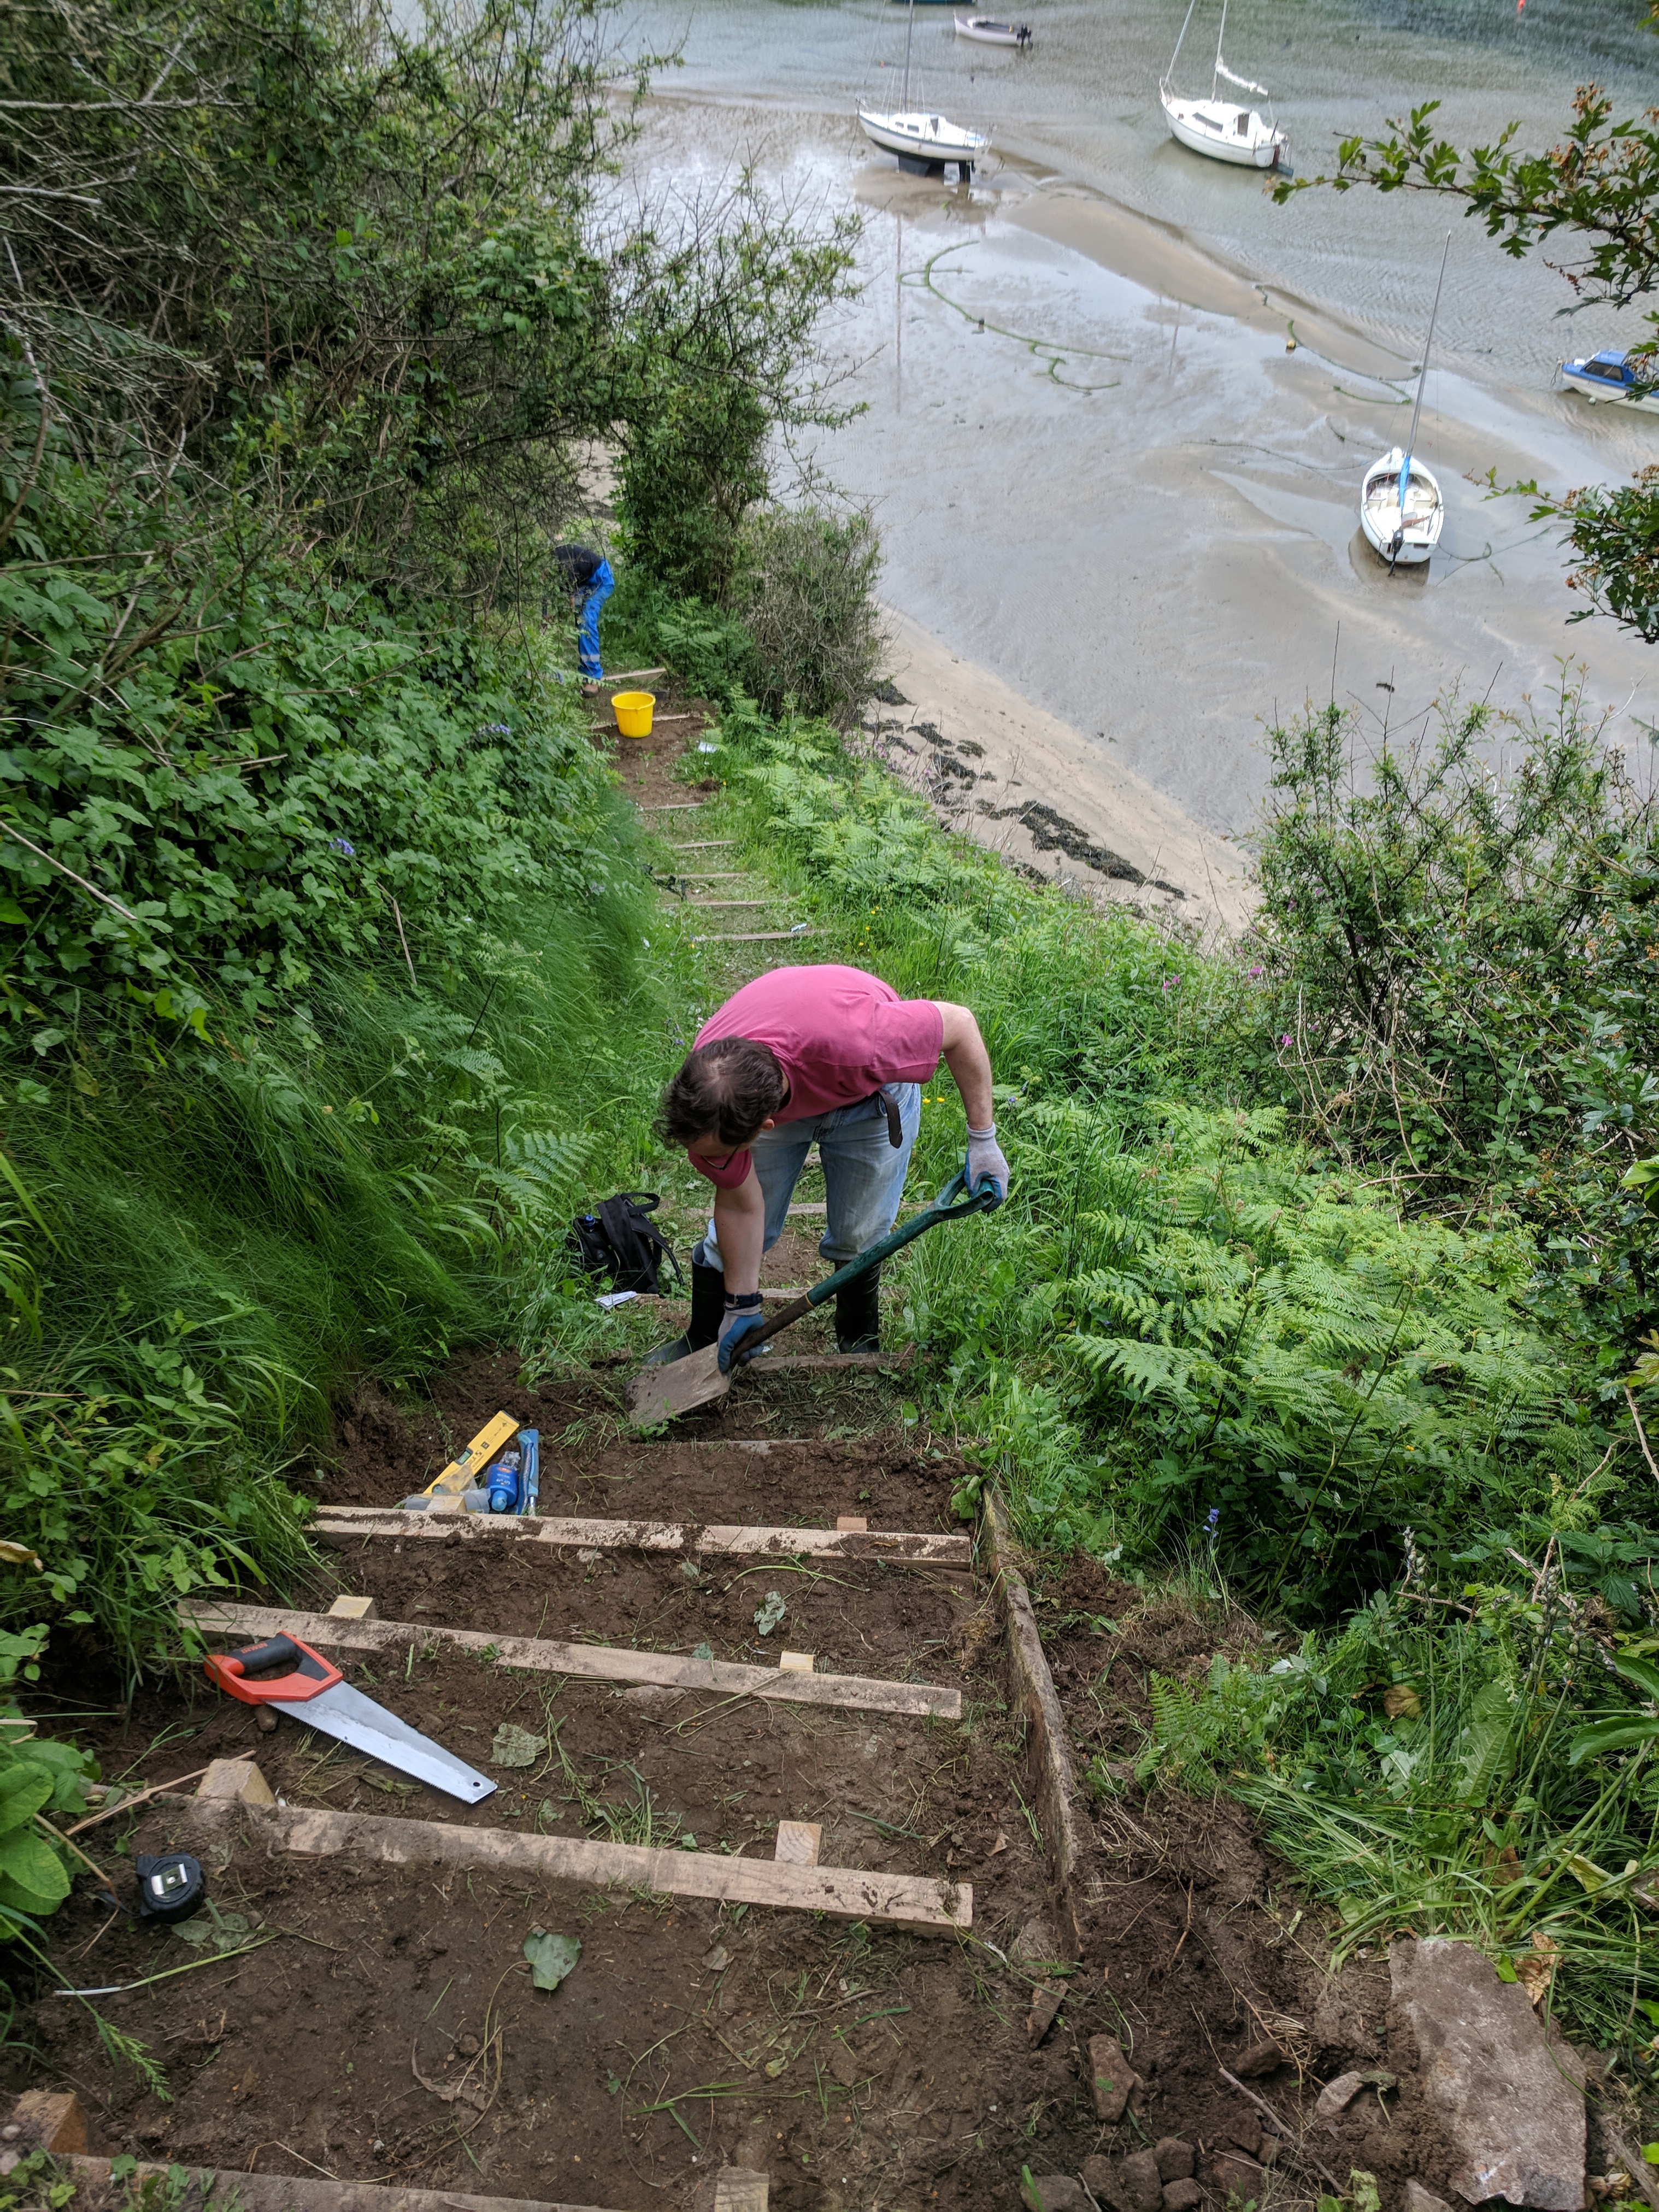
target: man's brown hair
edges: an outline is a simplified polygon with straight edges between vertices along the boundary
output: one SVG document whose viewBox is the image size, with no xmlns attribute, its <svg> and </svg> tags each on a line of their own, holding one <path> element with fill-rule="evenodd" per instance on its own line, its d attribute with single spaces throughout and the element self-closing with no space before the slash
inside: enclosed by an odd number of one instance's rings
<svg viewBox="0 0 1659 2212">
<path fill-rule="evenodd" d="M 675 1146 L 688 1145 L 714 1132 L 723 1144 L 739 1149 L 751 1142 L 766 1120 L 775 1114 L 787 1095 L 788 1085 L 781 1066 L 770 1048 L 757 1042 L 736 1037 L 719 1039 L 690 1054 L 666 1089 L 657 1126 L 663 1140 Z"/>
</svg>

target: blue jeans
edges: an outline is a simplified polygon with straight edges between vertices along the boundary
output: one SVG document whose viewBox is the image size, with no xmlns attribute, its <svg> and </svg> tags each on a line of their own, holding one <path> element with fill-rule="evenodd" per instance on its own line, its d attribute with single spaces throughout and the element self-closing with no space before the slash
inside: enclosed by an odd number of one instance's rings
<svg viewBox="0 0 1659 2212">
<path fill-rule="evenodd" d="M 578 659 L 583 677 L 596 681 L 603 679 L 599 634 L 599 611 L 615 590 L 615 580 L 607 562 L 602 562 L 591 579 L 580 614 L 578 631 Z"/>
<path fill-rule="evenodd" d="M 781 1124 L 759 1134 L 750 1148 L 765 1203 L 764 1251 L 775 1245 L 786 1225 L 787 1213 L 810 1146 L 816 1139 L 825 1173 L 827 1228 L 817 1249 L 837 1268 L 886 1236 L 894 1226 L 920 1119 L 920 1087 L 913 1084 L 890 1086 L 901 1116 L 902 1144 L 891 1146 L 885 1110 L 877 1100 L 864 1101 L 825 1115 Z M 724 1271 L 712 1215 L 698 1255 L 703 1264 Z"/>
</svg>

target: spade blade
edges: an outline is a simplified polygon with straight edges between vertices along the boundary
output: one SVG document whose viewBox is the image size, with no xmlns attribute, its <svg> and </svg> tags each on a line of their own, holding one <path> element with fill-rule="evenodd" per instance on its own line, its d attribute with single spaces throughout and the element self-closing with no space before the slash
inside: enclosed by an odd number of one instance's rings
<svg viewBox="0 0 1659 2212">
<path fill-rule="evenodd" d="M 731 1388 L 732 1376 L 720 1372 L 717 1346 L 711 1346 L 667 1364 L 647 1368 L 630 1383 L 628 1393 L 629 1417 L 635 1426 L 650 1427 L 720 1399 Z"/>
</svg>

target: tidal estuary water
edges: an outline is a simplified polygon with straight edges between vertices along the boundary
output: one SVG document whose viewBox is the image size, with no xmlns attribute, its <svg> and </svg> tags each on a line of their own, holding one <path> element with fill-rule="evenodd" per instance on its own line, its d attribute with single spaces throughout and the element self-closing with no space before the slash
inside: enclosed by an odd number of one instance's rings
<svg viewBox="0 0 1659 2212">
<path fill-rule="evenodd" d="M 1172 0 L 1033 0 L 1029 54 L 973 46 L 954 37 L 949 6 L 917 9 L 911 101 L 994 134 L 970 193 L 901 174 L 857 130 L 856 104 L 897 105 L 906 12 L 885 1 L 650 0 L 626 19 L 635 44 L 680 47 L 684 65 L 659 77 L 637 161 L 647 187 L 696 199 L 750 165 L 806 213 L 859 209 L 863 292 L 830 333 L 854 421 L 802 450 L 880 521 L 901 651 L 975 735 L 1029 702 L 1037 771 L 1006 750 L 1000 773 L 1054 802 L 1131 851 L 1184 819 L 1214 857 L 1248 838 L 1267 773 L 1263 722 L 1330 692 L 1405 725 L 1453 684 L 1514 708 L 1547 698 L 1562 656 L 1585 664 L 1588 693 L 1641 773 L 1659 711 L 1659 657 L 1601 621 L 1572 626 L 1559 550 L 1518 499 L 1489 499 L 1480 481 L 1610 482 L 1659 457 L 1659 418 L 1588 406 L 1553 386 L 1559 358 L 1633 337 L 1638 321 L 1596 310 L 1563 319 L 1571 293 L 1540 259 L 1512 262 L 1449 204 L 1419 194 L 1308 191 L 1275 208 L 1260 176 L 1204 160 L 1169 138 L 1156 93 L 1183 12 Z M 1420 6 L 1334 0 L 1232 0 L 1225 42 L 1231 67 L 1270 85 L 1299 175 L 1331 165 L 1338 140 L 1438 96 L 1446 131 L 1467 146 L 1520 119 L 1520 143 L 1538 148 L 1560 135 L 1575 85 L 1594 77 L 1630 111 L 1659 101 L 1659 43 L 1632 0 L 1451 0 Z M 1449 511 L 1441 550 L 1427 571 L 1389 576 L 1357 532 L 1357 490 L 1364 465 L 1404 434 L 1442 247 L 1453 239 L 1417 449 L 1439 475 Z M 1207 89 L 1220 7 L 1199 0 L 1177 76 L 1183 90 Z"/>
</svg>

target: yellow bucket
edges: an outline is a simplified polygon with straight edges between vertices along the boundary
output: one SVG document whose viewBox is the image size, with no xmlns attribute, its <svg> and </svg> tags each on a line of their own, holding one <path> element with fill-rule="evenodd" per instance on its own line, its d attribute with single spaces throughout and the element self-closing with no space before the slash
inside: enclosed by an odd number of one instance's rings
<svg viewBox="0 0 1659 2212">
<path fill-rule="evenodd" d="M 629 738 L 646 738 L 651 734 L 655 695 L 646 691 L 629 691 L 615 694 L 612 702 L 619 734 Z"/>
</svg>

